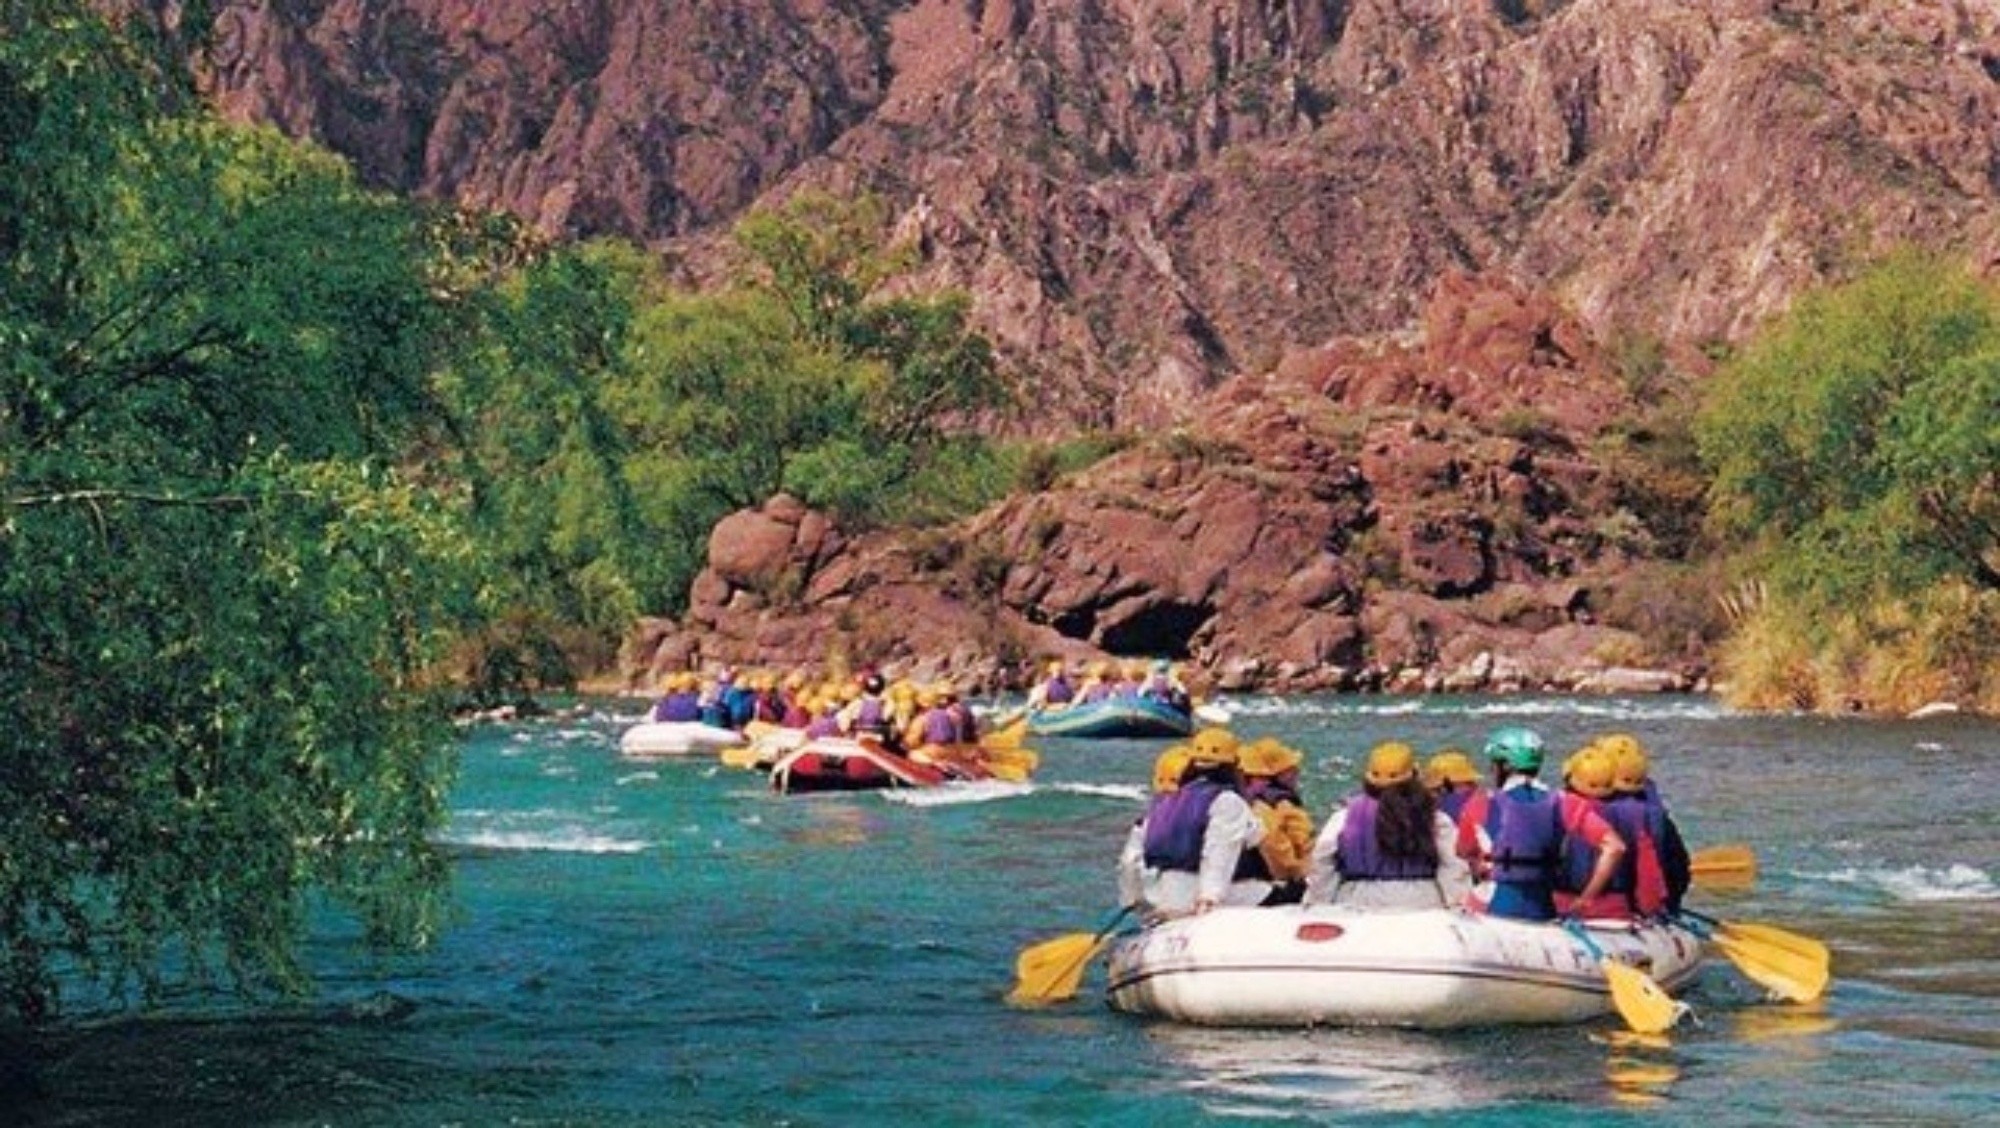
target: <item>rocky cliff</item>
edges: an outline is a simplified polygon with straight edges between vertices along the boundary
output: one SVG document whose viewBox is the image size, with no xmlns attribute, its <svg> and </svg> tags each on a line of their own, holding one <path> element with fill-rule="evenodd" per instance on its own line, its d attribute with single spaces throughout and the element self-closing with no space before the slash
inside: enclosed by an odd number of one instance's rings
<svg viewBox="0 0 2000 1128">
<path fill-rule="evenodd" d="M 2000 263 L 2000 0 L 632 0 L 306 0 L 225 5 L 208 75 L 219 104 L 345 151 L 375 184 L 519 212 L 555 235 L 623 234 L 656 245 L 697 282 L 714 271 L 721 234 L 747 208 L 805 187 L 881 193 L 921 253 L 918 284 L 963 287 L 1024 391 L 1023 428 L 1123 428 L 1143 440 L 1085 476 L 921 537 L 851 536 L 782 497 L 718 526 L 686 621 L 644 625 L 633 670 L 700 660 L 921 659 L 993 679 L 1039 653 L 1181 654 L 1223 684 L 1467 688 L 1688 685 L 1701 678 L 1702 613 L 1658 587 L 1646 562 L 1685 548 L 1684 493 L 1622 457 L 1661 384 L 1658 356 L 1682 382 L 1802 289 L 1908 242 Z"/>
<path fill-rule="evenodd" d="M 1235 374 L 1263 372 L 1289 350 L 1405 325 L 1447 272 L 1500 274 L 1552 295 L 1600 339 L 1646 334 L 1692 350 L 1737 339 L 1799 289 L 1891 244 L 1912 242 L 1999 259 L 2000 5 L 1990 0 L 1212 0 L 604 0 L 268 0 L 224 6 L 211 84 L 226 110 L 324 140 L 385 186 L 515 210 L 555 233 L 632 235 L 678 253 L 698 272 L 705 240 L 752 204 L 803 185 L 876 190 L 892 200 L 926 253 L 926 280 L 970 290 L 980 319 L 1035 390 L 1036 423 L 1126 426 L 1185 419 L 1197 395 Z"/>
<path fill-rule="evenodd" d="M 1154 436 L 1043 493 L 1024 494 L 954 527 L 921 533 L 851 537 L 785 496 L 719 523 L 685 620 L 645 624 L 629 651 L 635 683 L 668 668 L 826 660 L 950 672 L 975 684 L 1012 684 L 1042 656 L 1172 655 L 1221 688 L 1460 690 L 1694 687 L 1704 675 L 1698 647 L 1689 652 L 1630 567 L 1652 549 L 1631 507 L 1630 486 L 1595 442 L 1608 425 L 1630 426 L 1641 410 L 1578 325 L 1545 299 L 1487 280 L 1452 275 L 1438 289 L 1418 332 L 1401 345 L 1356 338 L 1289 355 L 1272 373 L 1236 379 L 1210 397 L 1203 427 Z M 1517 421 L 1496 435 L 1492 419 Z"/>
</svg>

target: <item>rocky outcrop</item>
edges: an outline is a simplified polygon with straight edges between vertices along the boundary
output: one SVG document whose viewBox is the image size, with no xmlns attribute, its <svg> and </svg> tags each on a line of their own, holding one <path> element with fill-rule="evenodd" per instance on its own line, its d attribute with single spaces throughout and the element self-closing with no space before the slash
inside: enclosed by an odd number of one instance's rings
<svg viewBox="0 0 2000 1128">
<path fill-rule="evenodd" d="M 1231 683 L 1499 686 L 1615 680 L 1633 663 L 1685 677 L 1621 571 L 1653 538 L 1591 440 L 1631 406 L 1599 347 L 1671 356 L 1665 379 L 1692 379 L 1801 290 L 1902 243 L 2000 264 L 2000 7 L 1991 0 L 1463 0 L 587 0 L 554 6 L 519 0 L 235 0 L 221 4 L 208 86 L 226 112 L 315 138 L 349 155 L 372 184 L 517 212 L 556 236 L 620 234 L 652 243 L 692 283 L 719 276 L 724 231 L 745 209 L 805 188 L 879 192 L 918 254 L 912 285 L 961 287 L 1023 390 L 1019 429 L 1117 428 L 1148 438 L 1083 479 L 917 541 L 841 536 L 784 501 L 726 522 L 685 623 L 649 625 L 639 652 L 821 657 L 831 644 L 864 656 L 1040 653 L 1107 649 L 1179 653 Z"/>
<path fill-rule="evenodd" d="M 635 683 L 665 669 L 708 663 L 888 665 L 952 674 L 973 684 L 1012 684 L 1042 656 L 1171 655 L 1220 688 L 1451 690 L 1688 688 L 1701 672 L 1629 627 L 1598 621 L 1624 561 L 1596 527 L 1619 504 L 1609 476 L 1584 445 L 1600 424 L 1634 407 L 1579 328 L 1546 301 L 1494 280 L 1452 278 L 1428 309 L 1423 337 L 1402 347 L 1348 340 L 1292 356 L 1270 374 L 1237 380 L 1210 397 L 1201 429 L 1170 432 L 1120 453 L 1046 492 L 1015 497 L 959 525 L 918 535 L 842 538 L 819 516 L 784 496 L 720 522 L 684 621 L 650 624 L 628 649 Z M 1523 437 L 1483 434 L 1479 419 L 1536 408 L 1558 410 Z"/>
<path fill-rule="evenodd" d="M 516 211 L 558 235 L 621 234 L 661 244 L 696 278 L 714 269 L 713 235 L 749 206 L 806 185 L 884 193 L 923 253 L 923 281 L 969 290 L 978 320 L 1032 390 L 1024 426 L 1150 426 L 1185 419 L 1207 389 L 1332 338 L 1401 329 L 1440 280 L 1458 271 L 1511 276 L 1569 308 L 1596 337 L 1657 337 L 1689 357 L 1740 338 L 1800 289 L 1901 242 L 2000 261 L 1994 168 L 2000 166 L 2000 10 L 1989 0 L 1726 0 L 1690 5 L 1641 0 L 783 0 L 543 4 L 520 0 L 338 0 L 224 3 L 211 87 L 229 113 L 272 121 L 348 153 L 374 183 Z"/>
</svg>

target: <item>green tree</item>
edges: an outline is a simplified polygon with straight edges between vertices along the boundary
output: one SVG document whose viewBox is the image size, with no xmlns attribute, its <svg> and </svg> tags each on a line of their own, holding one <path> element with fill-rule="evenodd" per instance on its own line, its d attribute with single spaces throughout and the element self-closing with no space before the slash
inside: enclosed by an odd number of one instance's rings
<svg viewBox="0 0 2000 1128">
<path fill-rule="evenodd" d="M 1835 604 L 1872 593 L 1910 594 L 1950 576 L 2000 588 L 2000 495 L 2000 302 L 1992 288 L 1951 263 L 1905 254 L 1843 287 L 1803 298 L 1793 312 L 1716 375 L 1696 423 L 1700 452 L 1713 474 L 1711 513 L 1720 531 L 1773 548 L 1772 566 L 1785 584 Z"/>
<path fill-rule="evenodd" d="M 1989 648 L 1982 656 L 1936 615 L 1967 622 L 1992 620 L 2000 574 L 2000 294 L 1955 264 L 1914 254 L 1895 256 L 1847 285 L 1801 298 L 1794 310 L 1715 375 L 1695 424 L 1700 453 L 1713 474 L 1709 509 L 1714 529 L 1748 552 L 1747 568 L 1768 580 L 1768 598 L 1757 602 L 1737 634 L 1738 681 L 1768 687 L 1779 704 L 1874 702 L 1893 708 L 1908 703 L 1881 690 L 1894 682 L 1914 695 L 1955 691 L 1975 696 L 1998 684 Z"/>
<path fill-rule="evenodd" d="M 881 203 L 808 195 L 745 220 L 735 233 L 746 264 L 737 284 L 704 295 L 671 291 L 639 250 L 609 243 L 553 249 L 508 263 L 503 280 L 480 299 L 481 328 L 459 349 L 439 386 L 470 459 L 480 536 L 503 562 L 509 616 L 473 665 L 489 673 L 523 666 L 493 655 L 532 649 L 529 638 L 552 639 L 566 623 L 614 639 L 636 615 L 677 612 L 704 561 L 708 533 L 722 516 L 786 490 L 854 522 L 876 523 L 972 505 L 998 491 L 968 487 L 966 468 L 990 467 L 994 482 L 1010 479 L 965 425 L 1004 397 L 989 344 L 969 327 L 964 296 L 880 295 L 906 257 L 887 242 Z M 477 264 L 496 258 L 476 232 L 457 256 Z M 572 653 L 589 649 L 573 641 L 554 647 Z"/>
<path fill-rule="evenodd" d="M 880 285 L 908 265 L 908 253 L 886 242 L 887 207 L 878 196 L 843 198 L 808 190 L 773 208 L 754 211 L 737 224 L 733 233 L 738 248 L 745 254 L 743 287 L 774 296 L 791 318 L 795 334 L 824 345 L 841 345 L 853 315 Z"/>
<path fill-rule="evenodd" d="M 159 988 L 163 952 L 178 951 L 198 975 L 220 970 L 240 989 L 290 988 L 303 982 L 294 952 L 314 893 L 357 911 L 377 940 L 421 943 L 440 925 L 446 869 L 430 839 L 442 818 L 455 744 L 428 676 L 445 640 L 471 613 L 478 559 L 461 532 L 462 496 L 393 470 L 434 440 L 426 379 L 449 316 L 433 295 L 425 227 L 409 208 L 361 190 L 338 162 L 262 131 L 227 128 L 194 114 L 168 114 L 184 84 L 145 43 L 75 3 L 24 0 L 0 15 L 0 547 L 0 831 L 0 1000 L 25 1017 L 56 1006 L 58 960 L 121 990 Z"/>
<path fill-rule="evenodd" d="M 869 522 L 926 508 L 907 504 L 908 493 L 939 481 L 929 471 L 981 417 L 1006 404 L 1008 394 L 989 342 L 968 325 L 969 302 L 962 293 L 884 294 L 885 283 L 911 264 L 909 249 L 891 242 L 885 205 L 872 195 L 844 200 L 817 193 L 803 193 L 775 209 L 751 214 L 735 230 L 738 247 L 747 258 L 745 289 L 769 300 L 788 315 L 804 345 L 818 349 L 829 362 L 801 375 L 813 394 L 805 401 L 798 443 L 785 449 L 778 481 L 813 504 L 834 508 L 850 520 Z"/>
<path fill-rule="evenodd" d="M 652 269 L 636 249 L 611 243 L 547 249 L 513 265 L 481 296 L 481 323 L 438 383 L 469 458 L 464 474 L 474 490 L 478 538 L 498 562 L 496 598 L 512 612 L 479 641 L 469 680 L 481 700 L 574 678 L 576 665 L 609 659 L 610 641 L 681 577 L 656 552 L 652 506 L 632 489 L 626 467 L 634 454 L 630 427 L 612 412 L 614 389 L 626 379 L 625 354 L 633 320 L 658 286 Z M 510 246 L 515 234 L 502 231 L 497 246 Z"/>
</svg>

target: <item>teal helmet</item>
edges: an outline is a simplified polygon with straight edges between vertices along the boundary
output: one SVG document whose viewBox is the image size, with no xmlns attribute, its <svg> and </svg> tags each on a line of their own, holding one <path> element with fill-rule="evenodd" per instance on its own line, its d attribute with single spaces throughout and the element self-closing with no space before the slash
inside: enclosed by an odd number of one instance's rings
<svg viewBox="0 0 2000 1128">
<path fill-rule="evenodd" d="M 1544 754 L 1544 744 L 1538 733 L 1525 727 L 1511 726 L 1493 730 L 1484 747 L 1485 754 L 1489 759 L 1506 765 L 1509 769 L 1530 774 L 1538 773 L 1542 765 Z"/>
</svg>

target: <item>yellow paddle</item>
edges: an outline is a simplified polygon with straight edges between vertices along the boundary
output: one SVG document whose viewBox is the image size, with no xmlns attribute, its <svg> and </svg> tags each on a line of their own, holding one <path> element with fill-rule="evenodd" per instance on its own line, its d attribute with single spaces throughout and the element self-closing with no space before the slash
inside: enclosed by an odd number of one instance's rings
<svg viewBox="0 0 2000 1128">
<path fill-rule="evenodd" d="M 1637 968 L 1613 959 L 1592 939 L 1579 921 L 1567 920 L 1562 924 L 1597 960 L 1606 977 L 1615 1008 L 1631 1030 L 1641 1034 L 1657 1034 L 1672 1028 L 1685 1008 L 1675 1000 L 1653 979 Z"/>
<path fill-rule="evenodd" d="M 1027 782 L 1040 761 L 1035 753 L 1025 749 L 1016 750 L 984 749 L 984 764 L 995 778 L 1010 782 Z"/>
<path fill-rule="evenodd" d="M 1018 748 L 1027 734 L 1027 718 L 1023 716 L 1004 726 L 980 736 L 978 742 L 981 747 L 990 751 L 998 749 L 1011 749 Z"/>
<path fill-rule="evenodd" d="M 1006 998 L 1012 1005 L 1033 1005 L 1067 1000 L 1076 994 L 1089 963 L 1109 942 L 1112 932 L 1132 910 L 1132 906 L 1123 907 L 1096 933 L 1070 933 L 1032 945 L 1022 951 L 1016 961 L 1017 984 Z"/>
<path fill-rule="evenodd" d="M 1830 950 L 1820 941 L 1769 924 L 1724 921 L 1685 909 L 1681 915 L 1695 922 L 1695 929 L 1722 951 L 1744 975 L 1787 1001 L 1802 1002 L 1816 999 L 1823 993 L 1830 978 Z"/>
<path fill-rule="evenodd" d="M 1691 881 L 1705 887 L 1718 889 L 1747 888 L 1754 883 L 1757 871 L 1756 857 L 1749 846 L 1740 844 L 1729 844 L 1694 851 L 1690 859 Z"/>
<path fill-rule="evenodd" d="M 719 761 L 726 767 L 749 769 L 757 767 L 762 757 L 762 751 L 755 745 L 748 745 L 722 749 L 718 754 Z"/>
</svg>

